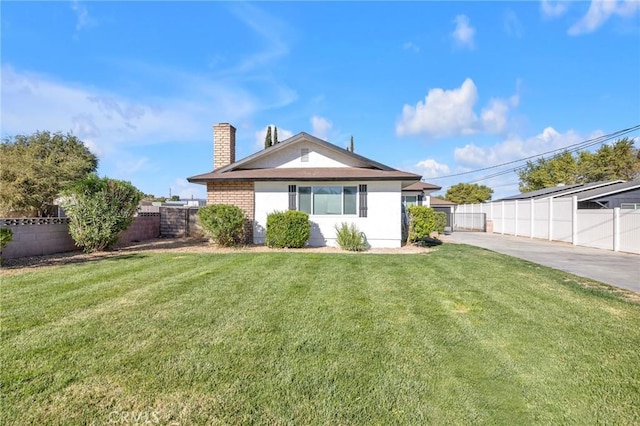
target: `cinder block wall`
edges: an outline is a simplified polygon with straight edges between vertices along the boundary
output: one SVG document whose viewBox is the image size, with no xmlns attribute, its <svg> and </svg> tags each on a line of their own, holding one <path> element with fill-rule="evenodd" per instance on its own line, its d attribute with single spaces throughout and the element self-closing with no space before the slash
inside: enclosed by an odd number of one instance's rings
<svg viewBox="0 0 640 426">
<path fill-rule="evenodd" d="M 79 250 L 69 233 L 68 218 L 22 218 L 20 219 L 0 219 L 1 226 L 13 230 L 13 239 L 2 252 L 2 258 L 11 259 L 24 257 L 46 255 Z M 160 214 L 143 214 L 135 218 L 131 226 L 120 235 L 118 244 L 123 244 L 135 241 L 142 241 L 157 238 L 160 234 Z"/>
<path fill-rule="evenodd" d="M 142 241 L 158 238 L 160 235 L 160 213 L 140 213 L 138 217 L 135 218 L 131 226 L 121 233 L 119 239 L 118 244 L 126 244 L 126 243 Z"/>
<path fill-rule="evenodd" d="M 201 229 L 197 221 L 197 214 L 198 208 L 163 207 L 160 207 L 160 232 L 163 237 L 173 237 L 202 236 L 203 234 Z"/>
<path fill-rule="evenodd" d="M 13 232 L 13 239 L 2 251 L 2 257 L 8 259 L 51 254 L 78 250 L 72 238 L 69 233 L 68 220 L 65 218 L 36 218 L 32 219 L 2 219 L 2 227 L 11 229 Z"/>
</svg>

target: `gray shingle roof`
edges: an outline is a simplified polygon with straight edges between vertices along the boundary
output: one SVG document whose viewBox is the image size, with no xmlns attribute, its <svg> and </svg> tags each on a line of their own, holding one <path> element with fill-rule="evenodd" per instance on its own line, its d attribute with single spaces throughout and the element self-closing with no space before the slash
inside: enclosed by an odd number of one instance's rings
<svg viewBox="0 0 640 426">
<path fill-rule="evenodd" d="M 534 191 L 518 194 L 492 201 L 503 201 L 520 200 L 537 199 L 553 197 L 562 197 L 601 187 L 605 187 L 624 182 L 621 180 L 614 180 L 610 181 L 595 182 L 584 184 L 576 184 L 552 187 Z"/>
<path fill-rule="evenodd" d="M 640 188 L 640 181 L 628 181 L 614 184 L 589 190 L 576 194 L 579 202 L 591 200 L 604 197 L 629 191 L 634 190 Z"/>
</svg>

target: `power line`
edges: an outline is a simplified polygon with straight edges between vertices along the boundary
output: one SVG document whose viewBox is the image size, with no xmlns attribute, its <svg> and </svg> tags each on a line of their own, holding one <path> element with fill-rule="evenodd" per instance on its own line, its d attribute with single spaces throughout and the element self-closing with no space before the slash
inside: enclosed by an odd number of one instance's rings
<svg viewBox="0 0 640 426">
<path fill-rule="evenodd" d="M 564 151 L 574 152 L 594 145 L 601 144 L 609 140 L 640 129 L 640 125 L 621 130 L 584 141 L 568 145 L 564 147 L 537 154 L 527 157 L 491 166 L 470 171 L 447 175 L 443 176 L 424 178 L 426 180 L 434 180 L 460 176 L 498 168 L 528 160 L 546 155 Z M 525 166 L 520 166 L 520 167 L 512 170 L 510 169 L 503 173 L 509 173 Z M 490 177 L 494 177 L 492 174 Z"/>
<path fill-rule="evenodd" d="M 571 153 L 576 152 L 589 147 L 606 142 L 609 140 L 616 138 L 622 135 L 633 131 L 640 128 L 640 124 L 631 128 L 618 131 L 613 133 L 589 140 L 583 142 L 579 144 L 568 145 L 571 146 L 576 146 L 568 151 L 566 148 L 560 150 Z M 526 164 L 514 168 L 501 171 L 467 182 L 468 183 L 475 183 L 489 179 L 525 169 L 527 166 Z"/>
</svg>

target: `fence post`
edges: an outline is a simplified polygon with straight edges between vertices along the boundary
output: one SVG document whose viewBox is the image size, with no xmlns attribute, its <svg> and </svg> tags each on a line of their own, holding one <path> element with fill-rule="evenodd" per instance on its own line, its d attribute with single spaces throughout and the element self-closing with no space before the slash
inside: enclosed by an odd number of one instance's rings
<svg viewBox="0 0 640 426">
<path fill-rule="evenodd" d="M 532 199 L 530 199 L 530 238 L 533 238 L 534 234 L 534 200 Z"/>
<path fill-rule="evenodd" d="M 518 200 L 515 200 L 515 210 L 514 221 L 515 219 L 514 228 L 514 236 L 518 236 L 518 216 L 519 212 L 518 205 Z"/>
<path fill-rule="evenodd" d="M 578 227 L 577 200 L 577 196 L 572 196 L 572 242 L 573 246 L 578 245 Z"/>
<path fill-rule="evenodd" d="M 506 202 L 502 201 L 501 202 L 501 211 L 502 209 L 501 216 L 501 235 L 504 235 L 505 224 L 505 220 L 504 203 Z"/>
<path fill-rule="evenodd" d="M 548 240 L 551 241 L 553 240 L 553 204 L 554 198 L 549 196 L 548 201 L 549 199 L 548 216 Z"/>
<path fill-rule="evenodd" d="M 613 209 L 613 251 L 619 251 L 620 243 L 620 209 L 621 208 L 617 207 Z"/>
</svg>

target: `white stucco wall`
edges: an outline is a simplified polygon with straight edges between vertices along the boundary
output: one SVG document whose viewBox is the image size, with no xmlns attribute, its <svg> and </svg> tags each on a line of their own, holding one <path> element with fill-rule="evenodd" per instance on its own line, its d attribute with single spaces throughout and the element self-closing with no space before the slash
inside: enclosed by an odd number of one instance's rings
<svg viewBox="0 0 640 426">
<path fill-rule="evenodd" d="M 315 143 L 302 141 L 259 158 L 242 166 L 245 168 L 274 168 L 278 167 L 289 168 L 324 167 L 362 167 L 367 165 L 347 155 L 343 155 L 338 151 L 333 151 Z M 308 158 L 310 160 L 306 162 L 301 161 L 301 149 L 309 149 L 309 154 Z"/>
<path fill-rule="evenodd" d="M 267 214 L 276 211 L 288 211 L 288 185 L 307 186 L 351 186 L 361 184 L 368 184 L 368 217 L 362 218 L 357 215 L 309 215 L 312 226 L 312 233 L 309 242 L 309 246 L 336 246 L 334 226 L 342 222 L 355 223 L 358 228 L 365 233 L 371 247 L 401 247 L 401 182 L 255 182 L 255 207 L 254 244 L 265 244 Z"/>
</svg>

